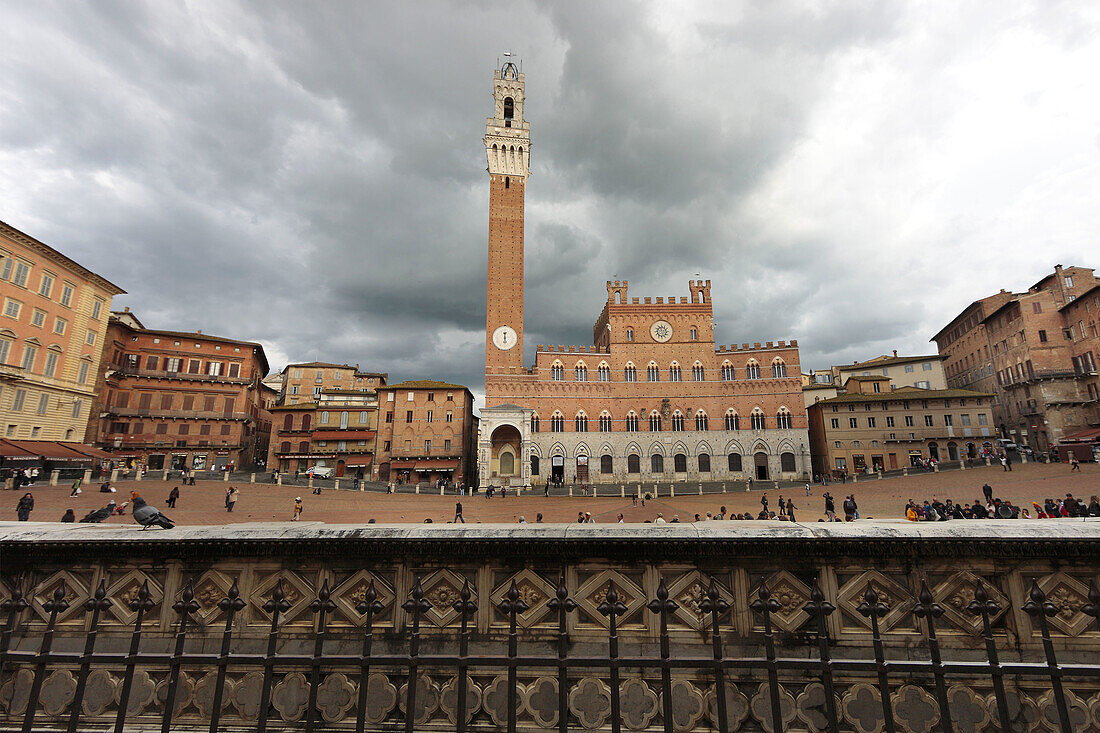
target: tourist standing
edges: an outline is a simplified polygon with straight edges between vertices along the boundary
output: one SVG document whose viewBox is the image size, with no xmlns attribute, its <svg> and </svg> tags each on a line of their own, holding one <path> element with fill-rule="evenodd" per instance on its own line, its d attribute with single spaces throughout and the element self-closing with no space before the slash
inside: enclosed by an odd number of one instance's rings
<svg viewBox="0 0 1100 733">
<path fill-rule="evenodd" d="M 766 493 L 761 496 L 760 502 L 765 513 L 768 511 L 768 498 Z M 751 477 L 750 480 L 751 482 Z"/>
<path fill-rule="evenodd" d="M 179 487 L 175 486 L 171 491 L 168 497 L 167 502 L 167 506 L 174 509 L 176 505 L 176 501 L 180 495 Z"/>
<path fill-rule="evenodd" d="M 1080 465 L 1078 460 L 1075 454 L 1071 454 L 1070 465 L 1071 463 L 1071 471 L 1080 471 Z"/>
<path fill-rule="evenodd" d="M 293 510 L 293 514 L 292 521 L 299 521 L 304 508 L 301 497 L 296 497 Z"/>
<path fill-rule="evenodd" d="M 835 519 L 835 505 L 833 497 L 828 491 L 823 494 L 825 509 L 826 518 L 831 522 Z"/>
<path fill-rule="evenodd" d="M 233 512 L 239 493 L 238 489 L 235 487 L 231 487 L 227 493 L 226 504 L 227 512 Z"/>
<path fill-rule="evenodd" d="M 993 496 L 993 491 L 991 486 L 987 483 L 982 486 L 983 493 L 987 502 L 992 502 Z"/>
<path fill-rule="evenodd" d="M 17 513 L 18 521 L 29 521 L 30 512 L 34 509 L 34 500 L 31 493 L 27 491 L 17 504 Z"/>
</svg>

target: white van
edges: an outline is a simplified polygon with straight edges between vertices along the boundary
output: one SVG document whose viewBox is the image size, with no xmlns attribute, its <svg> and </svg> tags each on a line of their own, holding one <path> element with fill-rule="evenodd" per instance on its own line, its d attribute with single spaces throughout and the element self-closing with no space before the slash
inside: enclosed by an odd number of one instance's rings
<svg viewBox="0 0 1100 733">
<path fill-rule="evenodd" d="M 314 466 L 307 469 L 306 474 L 308 476 L 312 476 L 318 478 L 331 478 L 335 470 L 331 467 L 319 466 Z"/>
</svg>

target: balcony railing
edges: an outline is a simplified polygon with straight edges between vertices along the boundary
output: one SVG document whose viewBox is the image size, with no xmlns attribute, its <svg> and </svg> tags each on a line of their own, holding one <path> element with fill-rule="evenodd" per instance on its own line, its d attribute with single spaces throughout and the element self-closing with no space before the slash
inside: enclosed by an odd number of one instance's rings
<svg viewBox="0 0 1100 733">
<path fill-rule="evenodd" d="M 0 363 L 0 379 L 15 380 L 21 380 L 25 378 L 25 371 L 22 367 L 3 363 Z"/>
<path fill-rule="evenodd" d="M 242 420 L 246 421 L 255 419 L 249 412 L 236 412 L 193 410 L 179 410 L 148 408 L 106 407 L 102 413 L 107 416 L 130 417 L 142 417 L 172 419 L 203 419 Z"/>
<path fill-rule="evenodd" d="M 251 384 L 252 380 L 248 377 L 219 375 L 211 375 L 202 373 L 178 372 L 163 370 L 152 370 L 129 366 L 115 367 L 116 372 L 122 375 L 163 379 L 177 379 L 197 381 L 205 381 L 246 385 Z"/>
</svg>

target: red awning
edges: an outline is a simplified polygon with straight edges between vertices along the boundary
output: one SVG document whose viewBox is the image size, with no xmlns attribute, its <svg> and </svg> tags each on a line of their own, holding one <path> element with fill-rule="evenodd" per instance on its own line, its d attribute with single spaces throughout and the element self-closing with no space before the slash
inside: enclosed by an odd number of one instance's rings
<svg viewBox="0 0 1100 733">
<path fill-rule="evenodd" d="M 90 461 L 91 457 L 67 447 L 64 443 L 51 441 L 9 441 L 26 452 L 41 456 L 50 461 L 73 462 Z"/>
<path fill-rule="evenodd" d="M 96 459 L 101 459 L 105 460 L 111 458 L 111 454 L 89 445 L 72 443 L 73 444 L 65 444 L 73 450 Z"/>
<path fill-rule="evenodd" d="M 346 459 L 345 464 L 347 466 L 368 466 L 372 461 L 372 456 L 368 455 L 359 455 L 357 456 L 350 456 Z"/>
<path fill-rule="evenodd" d="M 1059 442 L 1065 443 L 1072 442 L 1093 442 L 1100 439 L 1100 428 L 1088 428 L 1068 435 L 1062 438 Z"/>
<path fill-rule="evenodd" d="M 436 461 L 416 461 L 416 469 L 418 472 L 442 470 L 456 470 L 459 464 L 459 460 L 440 460 Z"/>
<path fill-rule="evenodd" d="M 38 455 L 24 449 L 10 441 L 0 439 L 0 457 L 9 462 L 17 461 L 20 462 L 33 462 L 38 461 Z"/>
<path fill-rule="evenodd" d="M 365 430 L 329 430 L 325 431 L 314 431 L 311 436 L 313 440 L 373 440 L 375 436 L 375 431 Z"/>
<path fill-rule="evenodd" d="M 417 462 L 409 460 L 403 461 L 393 461 L 391 464 L 391 469 L 406 470 L 411 470 L 416 468 Z"/>
</svg>

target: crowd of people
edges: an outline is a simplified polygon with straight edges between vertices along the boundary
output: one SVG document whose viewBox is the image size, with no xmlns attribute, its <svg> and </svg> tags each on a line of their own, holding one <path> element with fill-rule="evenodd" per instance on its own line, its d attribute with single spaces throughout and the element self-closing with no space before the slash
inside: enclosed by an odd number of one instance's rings
<svg viewBox="0 0 1100 733">
<path fill-rule="evenodd" d="M 1100 517 L 1100 497 L 1093 495 L 1088 502 L 1074 497 L 1072 493 L 1067 493 L 1064 499 L 1046 498 L 1042 505 L 1037 501 L 1032 502 L 1034 516 L 1028 508 L 1018 506 L 1010 501 L 993 496 L 993 488 L 987 483 L 982 487 L 984 499 L 974 499 L 972 503 L 956 502 L 950 498 L 943 501 L 937 499 L 925 500 L 921 504 L 910 498 L 905 507 L 905 517 L 911 521 L 946 521 L 954 519 L 1031 519 Z"/>
</svg>

